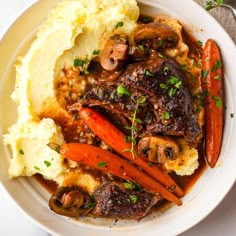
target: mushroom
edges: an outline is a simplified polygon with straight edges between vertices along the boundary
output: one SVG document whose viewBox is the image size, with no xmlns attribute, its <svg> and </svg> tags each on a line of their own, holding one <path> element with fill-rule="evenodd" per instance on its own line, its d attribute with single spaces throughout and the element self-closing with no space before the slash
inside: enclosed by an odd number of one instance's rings
<svg viewBox="0 0 236 236">
<path fill-rule="evenodd" d="M 114 71 L 120 69 L 124 61 L 127 59 L 129 45 L 128 47 L 128 40 L 126 36 L 122 35 L 115 35 L 109 39 L 106 43 L 100 55 L 100 61 L 101 65 L 105 70 L 110 71 Z"/>
<path fill-rule="evenodd" d="M 88 214 L 91 209 L 93 204 L 91 204 L 92 200 L 89 195 L 85 193 L 77 187 L 61 187 L 56 190 L 56 191 L 51 197 L 49 201 L 49 206 L 51 210 L 58 214 L 71 217 L 79 217 L 80 215 L 84 215 Z"/>
<path fill-rule="evenodd" d="M 169 48 L 176 47 L 179 41 L 179 37 L 177 33 L 170 27 L 169 26 L 162 23 L 154 22 L 146 24 L 144 24 L 140 25 L 134 36 L 134 40 L 136 44 L 140 44 L 142 41 L 151 40 L 154 42 L 152 44 L 154 49 L 156 49 L 159 47 L 165 48 Z"/>
<path fill-rule="evenodd" d="M 151 136 L 149 137 L 145 137 L 140 140 L 138 144 L 138 152 L 143 155 L 147 155 L 150 162 L 164 163 L 167 159 L 175 159 L 177 156 L 179 152 L 179 147 L 173 139 L 165 137 L 159 136 Z"/>
</svg>

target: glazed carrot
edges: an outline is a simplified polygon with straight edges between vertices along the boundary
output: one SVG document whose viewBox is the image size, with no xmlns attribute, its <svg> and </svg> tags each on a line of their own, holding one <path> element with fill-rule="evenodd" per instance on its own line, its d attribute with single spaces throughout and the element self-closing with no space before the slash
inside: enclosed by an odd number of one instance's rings
<svg viewBox="0 0 236 236">
<path fill-rule="evenodd" d="M 209 39 L 206 43 L 203 50 L 202 61 L 202 76 L 201 80 L 204 93 L 208 95 L 205 98 L 205 113 L 206 133 L 205 150 L 206 154 L 206 158 L 211 168 L 214 168 L 218 159 L 221 147 L 223 130 L 223 88 L 222 63 L 221 58 L 220 51 L 217 45 L 213 40 Z"/>
<path fill-rule="evenodd" d="M 110 152 L 94 146 L 86 144 L 76 143 L 68 143 L 60 146 L 60 154 L 63 156 L 80 164 L 83 164 L 95 168 L 126 180 L 128 180 L 139 183 L 142 186 L 148 190 L 158 193 L 164 198 L 181 206 L 181 201 L 174 194 L 170 192 L 164 187 L 157 182 L 144 172 L 143 172 L 133 165 L 127 161 L 116 155 Z"/>
<path fill-rule="evenodd" d="M 126 142 L 126 136 L 117 128 L 101 115 L 97 112 L 89 108 L 81 108 L 79 113 L 81 118 L 89 128 L 109 146 L 114 149 L 114 150 L 125 158 L 132 162 L 139 167 L 157 181 L 166 187 L 173 190 L 176 195 L 180 197 L 184 195 L 183 191 L 179 188 L 175 182 L 168 174 L 164 172 L 158 167 L 154 165 L 151 166 L 146 162 L 139 156 L 133 158 L 131 151 L 123 151 L 131 148 L 131 143 Z M 137 148 L 135 146 L 136 150 L 137 152 Z"/>
</svg>

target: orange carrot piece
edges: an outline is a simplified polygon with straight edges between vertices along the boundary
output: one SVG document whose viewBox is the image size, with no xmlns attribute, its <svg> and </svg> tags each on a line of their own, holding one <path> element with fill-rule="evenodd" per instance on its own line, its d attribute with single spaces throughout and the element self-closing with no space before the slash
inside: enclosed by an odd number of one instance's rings
<svg viewBox="0 0 236 236">
<path fill-rule="evenodd" d="M 216 43 L 212 39 L 208 39 L 206 43 L 203 50 L 202 61 L 202 75 L 201 79 L 203 91 L 207 93 L 205 100 L 205 110 L 206 136 L 205 134 L 206 139 L 205 150 L 206 158 L 211 168 L 214 168 L 217 162 L 221 148 L 222 139 L 223 131 L 223 108 L 224 110 L 223 101 L 223 88 L 222 63 L 221 58 L 220 51 Z"/>
<path fill-rule="evenodd" d="M 129 180 L 138 183 L 146 189 L 160 194 L 164 198 L 181 206 L 181 200 L 178 198 L 144 172 L 143 172 L 133 165 L 127 161 L 116 155 L 110 152 L 94 146 L 86 144 L 76 143 L 68 143 L 60 146 L 60 154 L 66 158 L 85 165 L 95 168 L 126 180 Z"/>
<path fill-rule="evenodd" d="M 82 108 L 79 113 L 81 118 L 89 128 L 109 146 L 114 149 L 114 150 L 125 158 L 132 162 L 136 165 L 140 167 L 144 171 L 154 178 L 154 179 L 174 192 L 177 196 L 181 197 L 185 194 L 183 192 L 175 182 L 167 173 L 163 172 L 160 168 L 155 165 L 150 166 L 147 162 L 144 161 L 142 157 L 138 156 L 134 159 L 130 151 L 123 151 L 131 148 L 131 143 L 126 142 L 126 136 L 117 128 L 101 115 L 97 112 L 89 108 Z M 137 153 L 137 147 L 135 147 L 136 151 Z"/>
</svg>

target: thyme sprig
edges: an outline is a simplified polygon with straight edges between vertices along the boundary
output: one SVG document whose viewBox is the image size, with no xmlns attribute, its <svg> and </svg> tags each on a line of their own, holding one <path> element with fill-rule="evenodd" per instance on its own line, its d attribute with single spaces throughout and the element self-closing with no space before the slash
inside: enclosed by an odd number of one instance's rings
<svg viewBox="0 0 236 236">
<path fill-rule="evenodd" d="M 224 0 L 208 0 L 210 1 L 206 1 L 205 9 L 208 11 L 212 10 L 213 9 L 222 5 L 223 3 L 224 5 Z"/>
<path fill-rule="evenodd" d="M 137 153 L 135 149 L 135 147 L 137 143 L 135 136 L 136 136 L 136 132 L 138 131 L 138 124 L 142 124 L 142 120 L 138 118 L 137 119 L 137 114 L 139 110 L 140 107 L 144 105 L 146 101 L 146 97 L 144 96 L 142 96 L 137 99 L 134 111 L 132 115 L 131 116 L 131 126 L 126 126 L 125 128 L 129 130 L 130 130 L 130 136 L 126 136 L 126 142 L 130 142 L 131 144 L 131 148 L 130 148 L 123 150 L 123 152 L 127 152 L 128 151 L 132 153 L 132 156 L 134 160 L 137 156 Z"/>
</svg>

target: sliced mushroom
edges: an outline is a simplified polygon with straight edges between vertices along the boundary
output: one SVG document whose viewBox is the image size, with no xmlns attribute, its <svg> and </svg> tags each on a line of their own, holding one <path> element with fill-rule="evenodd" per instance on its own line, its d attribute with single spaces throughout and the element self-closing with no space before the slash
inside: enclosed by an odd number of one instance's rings
<svg viewBox="0 0 236 236">
<path fill-rule="evenodd" d="M 153 136 L 149 137 L 145 137 L 140 140 L 138 144 L 138 152 L 143 155 L 147 155 L 150 162 L 165 163 L 166 159 L 175 159 L 177 156 L 179 152 L 179 147 L 173 139 L 165 137 L 157 136 L 151 137 Z"/>
<path fill-rule="evenodd" d="M 142 41 L 149 40 L 153 40 L 152 45 L 154 49 L 156 49 L 160 47 L 165 48 L 169 48 L 176 47 L 179 41 L 179 37 L 177 33 L 170 27 L 167 25 L 161 23 L 155 22 L 151 22 L 153 23 L 143 24 L 139 26 L 137 31 L 134 36 L 134 40 L 136 44 L 140 44 Z"/>
<path fill-rule="evenodd" d="M 94 204 L 91 204 L 92 200 L 88 194 L 87 194 L 77 187 L 60 187 L 62 188 L 58 188 L 56 192 L 52 195 L 49 201 L 49 206 L 51 210 L 58 214 L 71 217 L 79 217 L 79 216 L 88 214 L 92 209 L 92 207 L 90 207 Z"/>
<path fill-rule="evenodd" d="M 103 68 L 108 71 L 114 71 L 120 69 L 123 63 L 126 59 L 128 54 L 128 40 L 126 36 L 122 35 L 114 35 L 112 38 L 107 41 L 100 55 L 100 62 Z"/>
</svg>

